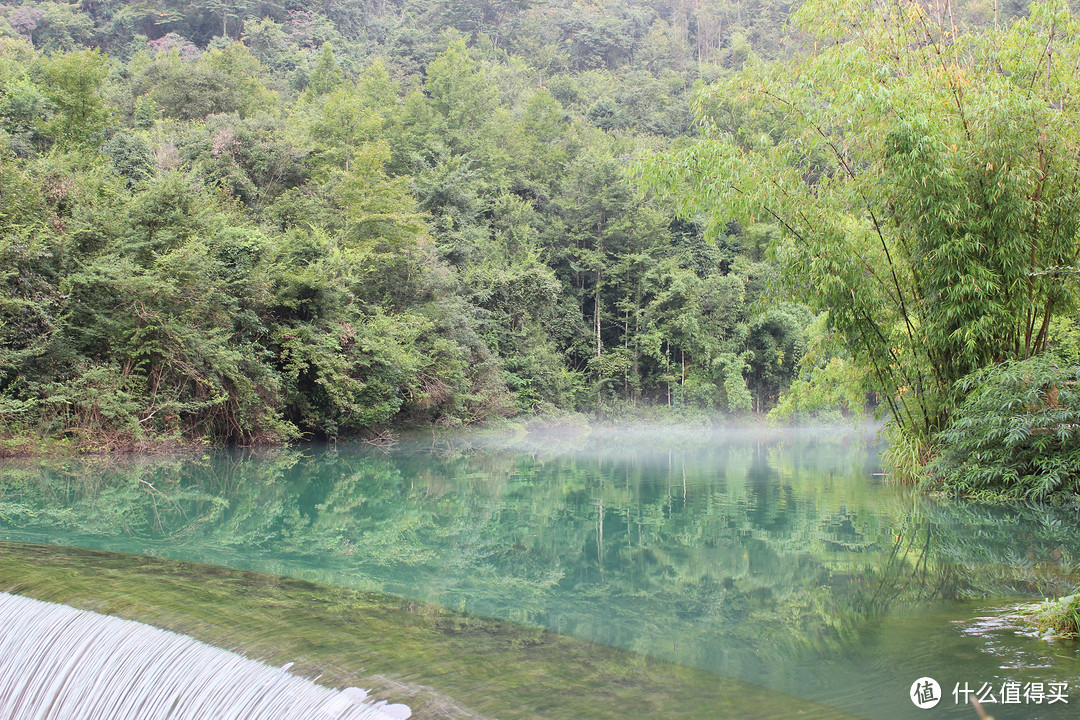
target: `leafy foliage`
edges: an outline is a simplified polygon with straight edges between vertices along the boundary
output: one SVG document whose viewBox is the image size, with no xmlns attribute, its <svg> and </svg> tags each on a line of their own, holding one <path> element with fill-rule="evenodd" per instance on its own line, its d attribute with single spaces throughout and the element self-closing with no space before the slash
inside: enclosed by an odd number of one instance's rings
<svg viewBox="0 0 1080 720">
<path fill-rule="evenodd" d="M 708 212 L 713 233 L 722 233 L 732 219 L 750 223 L 770 217 L 784 232 L 768 243 L 788 287 L 816 310 L 826 311 L 829 329 L 841 335 L 859 373 L 867 374 L 904 438 L 918 449 L 947 427 L 961 395 L 962 379 L 983 368 L 1041 354 L 1053 343 L 1052 331 L 1075 311 L 1079 290 L 1074 275 L 1080 244 L 1080 125 L 1068 99 L 1080 90 L 1075 71 L 1080 26 L 1063 2 L 1038 3 L 1003 30 L 956 27 L 950 17 L 936 16 L 919 4 L 820 2 L 806 2 L 794 17 L 815 49 L 787 62 L 747 64 L 741 71 L 704 89 L 696 106 L 706 137 L 685 149 L 655 156 L 641 167 L 647 183 L 669 191 L 685 215 Z"/>
<path fill-rule="evenodd" d="M 928 467 L 929 482 L 951 493 L 978 496 L 1002 495 L 1042 500 L 1058 495 L 1076 494 L 1080 489 L 1080 392 L 1077 388 L 1080 371 L 1076 366 L 1061 366 L 1051 357 L 1042 356 L 1024 361 L 1015 361 L 984 369 L 965 378 L 957 389 L 967 396 L 956 411 L 951 426 L 937 436 L 941 448 L 939 457 Z"/>
<path fill-rule="evenodd" d="M 784 422 L 831 422 L 845 418 L 863 419 L 869 396 L 873 396 L 872 387 L 848 354 L 827 327 L 827 313 L 820 313 L 807 328 L 807 350 L 802 359 L 798 374 L 782 395 L 778 403 L 769 413 L 769 418 Z"/>
<path fill-rule="evenodd" d="M 1040 632 L 1055 636 L 1075 639 L 1080 637 L 1080 595 L 1074 594 L 1051 600 L 1047 600 L 1042 603 L 1022 608 L 1031 621 Z"/>
<path fill-rule="evenodd" d="M 763 59 L 788 57 L 798 43 L 781 44 L 786 4 L 724 5 L 670 2 L 408 4 L 219 2 L 67 3 L 30 1 L 0 7 L 0 147 L 5 175 L 0 207 L 6 268 L 0 337 L 0 394 L 7 431 L 39 427 L 55 437 L 98 438 L 108 447 L 157 437 L 245 442 L 369 431 L 389 423 L 466 423 L 506 413 L 561 409 L 616 413 L 659 404 L 677 413 L 764 412 L 779 402 L 807 351 L 808 310 L 775 294 L 780 275 L 765 251 L 781 234 L 767 213 L 712 226 L 704 214 L 677 219 L 670 204 L 642 194 L 625 171 L 629 157 L 691 143 L 690 96 L 710 81 L 701 110 L 713 128 L 729 127 L 747 147 L 781 148 L 796 122 L 787 114 L 746 107 L 737 75 L 763 77 Z M 925 358 L 900 343 L 884 367 L 888 403 L 933 397 L 934 387 L 909 380 Z M 890 163 L 922 174 L 916 140 L 892 126 Z M 844 183 L 823 144 L 809 144 L 807 177 L 829 177 L 837 192 Z M 1015 103 L 993 117 L 1016 124 L 1017 142 L 997 154 L 1030 151 L 1032 131 Z M 1035 346 L 1069 332 L 1061 317 L 1072 296 L 1060 290 L 1046 332 L 1032 331 Z M 1067 167 L 1068 133 L 1043 141 L 1048 172 Z M 875 296 L 869 329 L 891 338 L 904 332 Z M 929 333 L 937 296 L 927 295 L 910 316 Z M 825 253 L 818 270 L 845 266 L 850 255 Z M 883 261 L 862 227 L 865 263 Z M 955 187 L 978 199 L 977 172 Z M 1014 199 L 1033 191 L 1020 180 L 1003 186 Z M 916 227 L 918 217 L 898 211 L 894 219 Z M 933 292 L 951 298 L 950 275 Z M 858 72 L 860 59 L 843 57 L 845 71 Z M 1041 235 L 1069 232 L 1040 221 Z M 803 87 L 799 98 L 815 101 L 819 92 Z M 868 117 L 874 102 L 851 103 Z M 1039 258 L 1040 268 L 1068 249 Z M 1036 291 L 1059 284 L 1037 278 Z M 809 77 L 816 60 L 799 61 Z M 845 224 L 826 212 L 832 230 Z"/>
</svg>

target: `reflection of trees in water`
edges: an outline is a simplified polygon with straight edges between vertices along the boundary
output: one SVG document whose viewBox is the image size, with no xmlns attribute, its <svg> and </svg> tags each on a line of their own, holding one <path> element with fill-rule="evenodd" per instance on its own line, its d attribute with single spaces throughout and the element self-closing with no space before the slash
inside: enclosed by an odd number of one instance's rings
<svg viewBox="0 0 1080 720">
<path fill-rule="evenodd" d="M 938 600 L 958 599 L 961 580 L 951 565 L 935 562 L 933 549 L 935 542 L 933 529 L 925 524 L 909 523 L 909 528 L 897 532 L 890 551 L 880 567 L 876 569 L 870 587 L 859 593 L 854 594 L 856 608 L 868 615 L 880 615 L 899 608 L 918 606 Z"/>
<path fill-rule="evenodd" d="M 1072 593 L 1080 583 L 1080 527 L 1076 523 L 1075 509 L 1064 507 L 1012 504 L 953 503 L 923 500 L 915 511 L 916 516 L 935 531 L 934 554 L 938 561 L 953 567 L 961 581 L 959 593 L 975 597 L 1058 596 Z"/>
<path fill-rule="evenodd" d="M 1045 597 L 1074 592 L 1080 582 L 1080 530 L 1066 508 L 1056 507 L 944 502 L 913 496 L 911 506 L 899 525 L 893 548 L 881 572 L 890 578 L 868 599 L 871 610 L 883 600 L 885 611 L 897 606 L 913 606 L 939 599 Z"/>
<path fill-rule="evenodd" d="M 772 656 L 840 651 L 884 613 L 999 586 L 990 581 L 998 571 L 1015 580 L 1030 571 L 1051 572 L 1026 554 L 1073 563 L 1075 532 L 1020 512 L 1005 518 L 967 506 L 938 504 L 873 487 L 863 480 L 874 460 L 862 443 L 802 442 L 719 444 L 702 451 L 604 447 L 580 454 L 461 452 L 433 455 L 284 450 L 254 455 L 229 454 L 50 470 L 35 466 L 0 475 L 0 519 L 8 526 L 66 531 L 81 537 L 129 537 L 134 546 L 185 559 L 237 558 L 249 567 L 388 591 L 454 608 L 539 624 L 593 639 L 719 669 L 740 667 Z"/>
</svg>

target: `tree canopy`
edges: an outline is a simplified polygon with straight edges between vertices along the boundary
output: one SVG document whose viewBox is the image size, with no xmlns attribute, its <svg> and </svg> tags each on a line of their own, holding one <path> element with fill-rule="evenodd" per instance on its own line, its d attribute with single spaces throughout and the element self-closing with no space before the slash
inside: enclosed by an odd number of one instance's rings
<svg viewBox="0 0 1080 720">
<path fill-rule="evenodd" d="M 793 16 L 809 51 L 784 62 L 756 63 L 700 92 L 696 106 L 705 136 L 685 149 L 653 156 L 642 172 L 647 181 L 670 192 L 684 214 L 708 213 L 714 233 L 731 221 L 773 220 L 783 231 L 770 248 L 784 277 L 799 299 L 824 312 L 908 439 L 924 443 L 944 427 L 965 391 L 960 380 L 982 368 L 1043 353 L 1055 337 L 1056 323 L 1075 311 L 1077 254 L 1080 249 L 1080 128 L 1074 100 L 1080 90 L 1078 24 L 1062 2 L 1039 3 L 1003 29 L 958 26 L 948 5 L 940 13 L 919 3 L 810 1 Z"/>
</svg>

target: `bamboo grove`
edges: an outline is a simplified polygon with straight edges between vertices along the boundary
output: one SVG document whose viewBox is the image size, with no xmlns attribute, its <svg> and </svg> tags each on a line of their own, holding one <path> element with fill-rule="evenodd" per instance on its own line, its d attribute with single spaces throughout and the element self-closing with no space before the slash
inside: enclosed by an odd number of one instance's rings
<svg viewBox="0 0 1080 720">
<path fill-rule="evenodd" d="M 828 312 L 828 326 L 842 338 L 869 386 L 877 390 L 894 423 L 893 456 L 909 453 L 905 466 L 913 471 L 935 453 L 940 436 L 975 384 L 994 384 L 998 376 L 982 373 L 979 383 L 966 382 L 974 373 L 1054 352 L 1061 366 L 1074 361 L 1066 347 L 1074 334 L 1080 219 L 1080 136 L 1075 101 L 1079 89 L 1077 21 L 1064 3 L 1034 4 L 1023 18 L 982 28 L 958 27 L 950 4 L 934 7 L 905 2 L 853 3 L 824 1 L 805 3 L 794 17 L 812 50 L 787 62 L 764 64 L 712 86 L 699 96 L 698 113 L 706 129 L 702 141 L 644 164 L 645 180 L 670 191 L 685 213 L 710 212 L 714 228 L 733 218 L 770 217 L 784 232 L 771 249 L 789 287 L 811 307 Z M 1005 426 L 1057 398 L 1048 365 L 1033 364 L 1020 374 L 1041 400 L 1029 407 L 1008 392 L 992 410 Z M 1073 424 L 1057 415 L 1039 431 L 1068 445 Z M 1003 439 L 980 436 L 973 444 L 984 450 Z M 1022 433 L 1007 442 L 1029 442 L 1031 433 Z"/>
</svg>

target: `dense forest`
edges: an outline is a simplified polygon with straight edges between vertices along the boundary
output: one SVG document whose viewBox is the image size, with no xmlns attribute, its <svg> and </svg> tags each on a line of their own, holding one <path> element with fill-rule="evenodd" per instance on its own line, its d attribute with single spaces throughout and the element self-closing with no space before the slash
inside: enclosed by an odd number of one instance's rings
<svg viewBox="0 0 1080 720">
<path fill-rule="evenodd" d="M 88 449 L 131 447 L 149 440 L 244 444 L 382 433 L 386 427 L 462 424 L 518 414 L 575 411 L 621 417 L 657 408 L 680 417 L 772 412 L 783 419 L 833 418 L 877 407 L 894 419 L 893 460 L 915 469 L 934 457 L 986 451 L 976 438 L 995 435 L 1006 458 L 1028 442 L 1024 467 L 984 467 L 974 491 L 1037 476 L 1023 492 L 1043 497 L 1075 484 L 1080 458 L 1058 454 L 1053 468 L 1038 460 L 1053 443 L 1068 448 L 1077 423 L 1075 293 L 1078 124 L 1070 100 L 1075 85 L 1076 21 L 1066 6 L 1007 2 L 838 4 L 789 2 L 492 0 L 359 1 L 276 0 L 4 2 L 0 12 L 0 427 L 6 453 L 24 450 L 46 436 Z"/>
<path fill-rule="evenodd" d="M 708 242 L 700 224 L 641 194 L 626 169 L 643 151 L 667 148 L 693 131 L 690 98 L 695 88 L 763 53 L 778 53 L 787 5 L 725 7 L 571 4 L 135 3 L 2 4 L 0 221 L 3 240 L 0 406 L 9 435 L 29 428 L 81 442 L 122 443 L 153 436 L 247 443 L 297 437 L 337 437 L 395 424 L 457 424 L 517 413 L 565 410 L 617 413 L 652 404 L 704 413 L 768 410 L 794 374 L 814 318 L 805 307 L 770 294 L 777 273 L 763 255 L 773 227 L 735 225 Z"/>
</svg>

